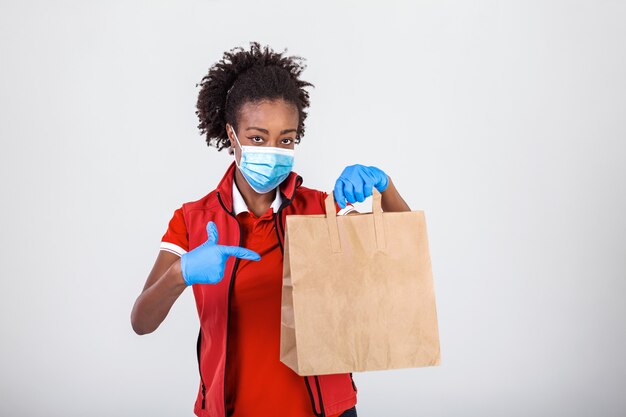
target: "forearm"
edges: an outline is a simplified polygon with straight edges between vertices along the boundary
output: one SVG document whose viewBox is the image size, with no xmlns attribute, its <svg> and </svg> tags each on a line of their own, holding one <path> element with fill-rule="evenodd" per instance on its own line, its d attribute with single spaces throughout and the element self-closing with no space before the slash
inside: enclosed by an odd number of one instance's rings
<svg viewBox="0 0 626 417">
<path fill-rule="evenodd" d="M 411 211 L 410 207 L 407 204 L 403 199 L 397 190 L 390 176 L 389 179 L 389 183 L 386 189 L 381 194 L 381 205 L 384 212 L 396 212 Z"/>
<path fill-rule="evenodd" d="M 184 281 L 180 267 L 180 260 L 176 260 L 169 268 L 153 285 L 143 291 L 137 299 L 133 307 L 131 318 L 132 327 L 137 334 L 145 334 L 153 332 L 161 323 L 165 318 L 176 300 L 187 286 Z"/>
</svg>

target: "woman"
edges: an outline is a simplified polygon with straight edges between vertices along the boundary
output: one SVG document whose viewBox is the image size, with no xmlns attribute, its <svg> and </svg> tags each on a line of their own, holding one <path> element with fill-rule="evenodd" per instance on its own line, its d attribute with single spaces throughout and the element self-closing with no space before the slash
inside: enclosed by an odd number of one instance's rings
<svg viewBox="0 0 626 417">
<path fill-rule="evenodd" d="M 248 52 L 239 47 L 226 52 L 202 80 L 197 106 L 200 130 L 209 145 L 228 150 L 234 160 L 215 190 L 198 200 L 185 203 L 176 210 L 162 239 L 160 252 L 133 309 L 130 321 L 137 334 L 153 332 L 165 318 L 174 302 L 188 286 L 192 286 L 200 319 L 200 332 L 197 343 L 200 381 L 194 412 L 200 417 L 356 416 L 356 387 L 350 373 L 301 377 L 279 360 L 284 221 L 287 214 L 324 214 L 325 192 L 302 187 L 302 178 L 292 171 L 294 148 L 303 134 L 309 95 L 303 88 L 313 85 L 299 79 L 303 66 L 299 57 L 287 57 L 253 41 Z M 408 207 L 395 188 L 390 178 L 379 168 L 354 165 L 346 168 L 336 181 L 334 192 L 338 210 L 371 195 L 374 186 L 382 193 L 382 205 L 384 211 L 409 211 Z"/>
</svg>

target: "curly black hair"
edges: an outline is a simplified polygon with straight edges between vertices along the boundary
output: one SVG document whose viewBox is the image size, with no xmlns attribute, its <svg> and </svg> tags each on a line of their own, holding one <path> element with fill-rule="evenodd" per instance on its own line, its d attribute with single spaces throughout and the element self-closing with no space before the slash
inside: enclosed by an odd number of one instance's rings
<svg viewBox="0 0 626 417">
<path fill-rule="evenodd" d="M 258 42 L 250 42 L 250 50 L 246 51 L 241 47 L 236 47 L 224 53 L 223 58 L 212 66 L 197 86 L 201 86 L 197 102 L 196 113 L 200 122 L 198 126 L 201 135 L 206 135 L 207 146 L 215 146 L 220 151 L 231 146 L 226 130 L 226 122 L 237 129 L 237 116 L 242 105 L 249 102 L 256 102 L 266 99 L 282 99 L 297 106 L 299 116 L 299 123 L 295 143 L 299 143 L 305 131 L 304 121 L 307 115 L 305 109 L 309 107 L 309 93 L 303 88 L 309 86 L 314 87 L 314 85 L 298 78 L 306 66 L 303 58 L 296 56 L 283 56 L 287 49 L 280 53 L 274 52 L 268 45 L 262 48 Z"/>
</svg>

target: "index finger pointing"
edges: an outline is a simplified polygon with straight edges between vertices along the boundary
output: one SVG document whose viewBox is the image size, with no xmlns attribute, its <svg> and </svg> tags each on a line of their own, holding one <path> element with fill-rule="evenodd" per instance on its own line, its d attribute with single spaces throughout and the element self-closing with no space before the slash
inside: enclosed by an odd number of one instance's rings
<svg viewBox="0 0 626 417">
<path fill-rule="evenodd" d="M 249 249 L 237 246 L 220 246 L 221 252 L 226 255 L 230 256 L 234 256 L 238 258 L 256 261 L 260 260 L 261 258 L 259 254 Z"/>
</svg>

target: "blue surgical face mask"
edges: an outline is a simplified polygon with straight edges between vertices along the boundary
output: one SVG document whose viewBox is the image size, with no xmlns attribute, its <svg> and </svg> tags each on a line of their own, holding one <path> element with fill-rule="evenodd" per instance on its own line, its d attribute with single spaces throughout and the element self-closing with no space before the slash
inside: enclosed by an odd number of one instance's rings
<svg viewBox="0 0 626 417">
<path fill-rule="evenodd" d="M 241 150 L 241 157 L 238 164 L 235 153 L 235 161 L 242 174 L 253 190 L 261 194 L 267 193 L 275 188 L 286 179 L 292 169 L 294 160 L 294 150 L 282 148 L 262 146 L 241 146 L 234 129 L 231 128 L 236 141 Z"/>
</svg>

